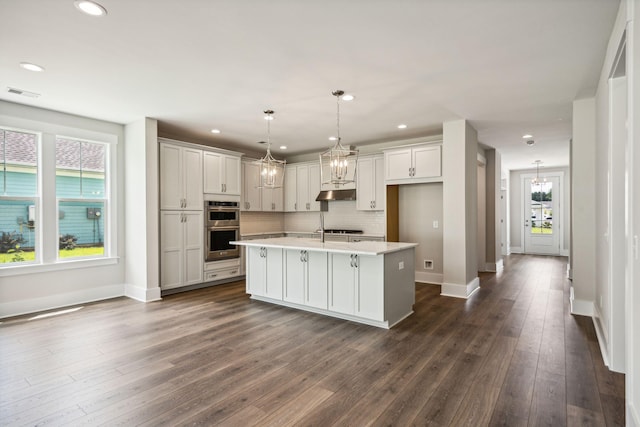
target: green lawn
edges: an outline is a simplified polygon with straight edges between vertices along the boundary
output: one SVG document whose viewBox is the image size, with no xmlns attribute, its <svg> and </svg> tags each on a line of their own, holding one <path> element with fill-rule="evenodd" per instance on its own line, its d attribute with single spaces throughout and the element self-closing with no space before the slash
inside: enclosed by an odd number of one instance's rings
<svg viewBox="0 0 640 427">
<path fill-rule="evenodd" d="M 552 229 L 550 228 L 536 227 L 532 227 L 531 229 L 531 233 L 534 234 L 552 234 Z"/>
<path fill-rule="evenodd" d="M 83 257 L 92 256 L 100 256 L 104 254 L 104 247 L 82 247 L 69 250 L 59 250 L 59 258 Z M 0 264 L 13 262 L 14 254 L 0 253 Z M 35 252 L 31 251 L 26 251 L 21 254 L 25 261 L 33 261 L 35 256 Z"/>
</svg>

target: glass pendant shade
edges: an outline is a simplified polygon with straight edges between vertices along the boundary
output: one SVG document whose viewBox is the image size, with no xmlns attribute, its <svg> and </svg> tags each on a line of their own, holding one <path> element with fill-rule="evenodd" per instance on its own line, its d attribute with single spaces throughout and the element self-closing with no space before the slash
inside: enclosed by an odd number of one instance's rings
<svg viewBox="0 0 640 427">
<path fill-rule="evenodd" d="M 268 135 L 267 142 L 267 151 L 264 157 L 256 161 L 259 175 L 257 188 L 269 188 L 274 189 L 283 187 L 285 167 L 286 163 L 286 160 L 278 160 L 273 157 L 270 151 L 270 123 L 273 118 L 274 110 L 266 110 L 267 130 Z"/>
<path fill-rule="evenodd" d="M 340 90 L 337 90 L 332 93 L 337 99 L 337 136 L 335 145 L 328 150 L 320 154 L 320 163 L 321 181 L 322 185 L 333 185 L 336 189 L 345 184 L 355 183 L 358 152 L 354 147 L 344 147 L 341 142 L 340 131 L 340 99 L 344 92 Z"/>
</svg>

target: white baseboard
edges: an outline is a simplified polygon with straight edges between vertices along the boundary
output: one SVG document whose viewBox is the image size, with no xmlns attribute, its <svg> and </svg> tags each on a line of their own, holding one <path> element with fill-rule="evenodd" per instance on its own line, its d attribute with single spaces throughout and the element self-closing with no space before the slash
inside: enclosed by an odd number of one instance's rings
<svg viewBox="0 0 640 427">
<path fill-rule="evenodd" d="M 432 273 L 421 271 L 415 271 L 415 280 L 416 282 L 441 285 L 443 282 L 443 273 Z"/>
<path fill-rule="evenodd" d="M 14 301 L 7 303 L 0 303 L 0 318 L 10 317 L 75 305 L 118 297 L 123 296 L 125 286 L 121 284 L 119 285 L 112 285 L 95 288 L 90 288 L 79 291 L 59 294 L 55 294 L 44 297 Z"/>
<path fill-rule="evenodd" d="M 461 284 L 442 283 L 441 296 L 447 296 L 467 299 L 470 296 L 479 289 L 479 284 L 480 282 L 478 276 L 465 285 Z"/>
<path fill-rule="evenodd" d="M 143 302 L 148 302 L 161 300 L 161 291 L 160 287 L 151 288 L 149 289 L 129 284 L 125 285 L 125 296 Z"/>
<path fill-rule="evenodd" d="M 522 247 L 510 247 L 510 253 L 514 253 L 521 254 L 523 253 L 523 251 Z"/>
<path fill-rule="evenodd" d="M 594 326 L 604 364 L 608 367 L 610 367 L 609 357 L 608 352 L 608 343 L 607 332 L 602 322 L 602 318 L 598 308 L 595 304 L 594 307 L 594 315 L 592 319 Z"/>
<path fill-rule="evenodd" d="M 575 299 L 573 285 L 570 289 L 571 314 L 581 315 L 586 316 L 593 317 L 594 311 L 593 306 L 593 302 L 584 300 Z"/>
<path fill-rule="evenodd" d="M 485 272 L 489 272 L 500 273 L 504 268 L 503 260 L 501 258 L 498 262 L 494 263 L 486 263 L 485 266 Z"/>
</svg>

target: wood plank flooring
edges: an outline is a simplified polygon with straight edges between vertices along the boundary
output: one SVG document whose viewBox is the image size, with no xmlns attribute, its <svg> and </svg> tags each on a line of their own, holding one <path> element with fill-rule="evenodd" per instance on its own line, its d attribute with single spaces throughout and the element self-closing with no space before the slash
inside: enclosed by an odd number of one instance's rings
<svg viewBox="0 0 640 427">
<path fill-rule="evenodd" d="M 283 426 L 287 425 L 342 426 L 417 426 L 624 425 L 624 376 L 610 372 L 603 364 L 591 318 L 569 315 L 569 281 L 565 278 L 566 258 L 512 255 L 506 258 L 504 273 L 481 275 L 481 289 L 468 300 L 439 296 L 440 286 L 417 284 L 415 313 L 390 331 L 250 300 L 244 291 L 244 281 L 165 297 L 162 301 L 145 304 L 122 298 L 81 306 L 77 310 L 49 317 L 24 316 L 0 321 L 0 425 L 122 425 Z"/>
</svg>

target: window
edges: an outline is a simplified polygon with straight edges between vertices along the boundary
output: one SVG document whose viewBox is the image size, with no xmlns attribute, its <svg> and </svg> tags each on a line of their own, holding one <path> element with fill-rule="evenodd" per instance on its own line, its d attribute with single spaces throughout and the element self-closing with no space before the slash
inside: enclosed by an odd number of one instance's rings
<svg viewBox="0 0 640 427">
<path fill-rule="evenodd" d="M 58 258 L 63 259 L 83 257 L 100 257 L 105 255 L 105 229 L 108 197 L 106 176 L 108 152 L 108 145 L 103 143 L 86 141 L 70 138 L 56 137 L 56 193 L 58 212 L 58 229 L 59 241 Z"/>
<path fill-rule="evenodd" d="M 39 210 L 38 159 L 39 135 L 35 133 L 16 131 L 0 127 L 0 265 L 5 265 L 32 263 L 39 260 L 38 246 L 38 214 Z"/>
</svg>

